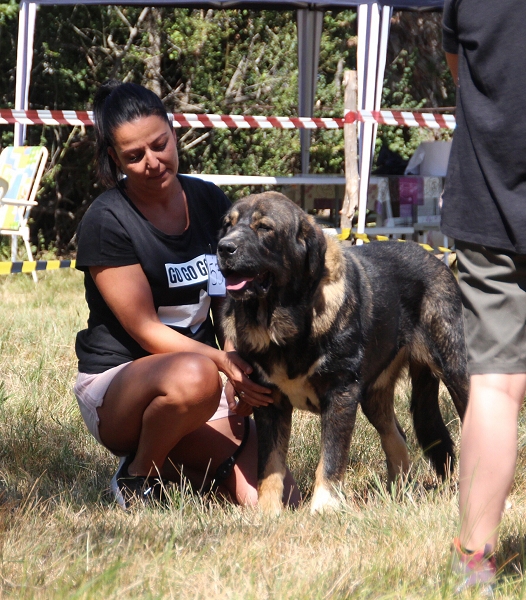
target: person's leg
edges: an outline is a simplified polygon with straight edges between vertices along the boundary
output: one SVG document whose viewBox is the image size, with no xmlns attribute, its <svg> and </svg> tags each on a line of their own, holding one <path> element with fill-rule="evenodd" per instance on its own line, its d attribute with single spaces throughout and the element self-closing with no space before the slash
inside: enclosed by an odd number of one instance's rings
<svg viewBox="0 0 526 600">
<path fill-rule="evenodd" d="M 103 404 L 98 408 L 100 437 L 105 446 L 117 455 L 135 453 L 135 457 L 128 467 L 129 475 L 145 475 L 154 474 L 162 468 L 169 452 L 183 437 L 201 426 L 214 414 L 219 402 L 221 391 L 221 384 L 216 365 L 209 359 L 200 355 L 182 353 L 155 355 L 136 360 L 125 367 L 115 376 L 105 395 Z"/>
<path fill-rule="evenodd" d="M 488 543 L 492 552 L 495 549 L 499 526 L 506 499 L 513 481 L 517 452 L 517 420 L 526 390 L 526 374 L 487 374 L 472 376 L 469 401 L 462 429 L 459 473 L 460 513 L 461 523 L 460 542 L 465 549 L 476 550 L 483 549 Z"/>
<path fill-rule="evenodd" d="M 135 454 L 135 458 L 128 466 L 128 475 L 145 475 L 158 473 L 165 478 L 178 482 L 181 469 L 197 490 L 209 483 L 219 465 L 234 453 L 241 442 L 244 431 L 244 417 L 234 416 L 207 421 L 215 413 L 221 393 L 221 383 L 215 363 L 202 356 L 190 354 L 166 354 L 152 356 L 137 360 L 123 368 L 112 381 L 104 397 L 104 403 L 98 408 L 100 440 L 115 454 Z M 245 505 L 257 505 L 257 439 L 254 422 L 250 420 L 251 432 L 246 445 L 237 460 L 232 473 L 222 485 L 234 502 Z M 286 496 L 283 500 L 292 506 L 298 506 L 300 497 L 291 474 L 287 472 L 285 483 Z"/>
<path fill-rule="evenodd" d="M 217 469 L 222 462 L 234 454 L 243 437 L 245 424 L 243 417 L 233 416 L 210 421 L 185 437 L 181 441 L 170 453 L 167 461 L 174 470 L 172 474 L 168 474 L 169 468 L 166 464 L 164 471 L 170 479 L 175 479 L 180 471 L 188 478 L 195 489 L 207 489 Z M 222 483 L 220 491 L 226 492 L 233 502 L 241 505 L 252 506 L 257 505 L 257 435 L 254 422 L 251 418 L 249 422 L 251 428 L 247 443 L 237 459 L 232 474 Z M 290 471 L 288 471 L 285 480 L 284 503 L 296 508 L 300 501 L 300 495 Z"/>
<path fill-rule="evenodd" d="M 517 454 L 517 418 L 523 400 L 526 384 L 526 256 L 457 241 L 457 253 L 468 359 L 468 367 L 471 374 L 470 395 L 462 429 L 459 469 L 460 487 L 460 544 L 470 550 L 483 550 L 487 544 L 491 551 L 495 548 L 500 520 L 506 497 L 512 484 Z"/>
</svg>

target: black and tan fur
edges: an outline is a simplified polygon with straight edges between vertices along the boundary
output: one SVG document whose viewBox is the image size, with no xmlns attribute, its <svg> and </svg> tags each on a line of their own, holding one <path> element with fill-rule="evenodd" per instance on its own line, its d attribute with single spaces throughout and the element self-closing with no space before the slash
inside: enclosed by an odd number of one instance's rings
<svg viewBox="0 0 526 600">
<path fill-rule="evenodd" d="M 387 459 L 389 481 L 410 468 L 405 438 L 393 411 L 394 387 L 402 369 L 407 365 L 412 383 L 411 409 L 417 438 L 439 475 L 444 478 L 454 459 L 453 444 L 441 415 L 438 400 L 439 379 L 444 382 L 462 419 L 467 402 L 468 386 L 459 290 L 451 272 L 443 263 L 414 243 L 380 242 L 350 248 L 323 234 L 312 218 L 281 194 L 270 192 L 249 196 L 235 203 L 226 216 L 218 247 L 219 265 L 228 282 L 248 282 L 229 292 L 224 311 L 223 326 L 226 337 L 232 340 L 241 356 L 253 365 L 256 380 L 273 388 L 273 404 L 254 411 L 258 434 L 258 481 L 259 503 L 264 512 L 280 512 L 293 407 L 321 414 L 321 453 L 312 500 L 313 512 L 338 505 L 336 490 L 343 480 L 358 404 L 379 433 Z"/>
</svg>

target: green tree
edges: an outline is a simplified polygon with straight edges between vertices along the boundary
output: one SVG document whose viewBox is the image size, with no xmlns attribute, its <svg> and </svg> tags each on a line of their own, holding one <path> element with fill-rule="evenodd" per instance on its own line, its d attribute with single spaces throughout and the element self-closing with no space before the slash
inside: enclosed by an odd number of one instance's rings
<svg viewBox="0 0 526 600">
<path fill-rule="evenodd" d="M 392 19 L 383 92 L 383 105 L 392 109 L 421 110 L 443 107 L 455 107 L 455 87 L 447 67 L 441 45 L 441 12 L 423 13 L 409 11 L 396 13 Z M 378 151 L 382 144 L 401 155 L 404 159 L 409 159 L 421 141 L 436 139 L 450 139 L 452 131 L 409 127 L 379 126 L 376 147 Z"/>
<path fill-rule="evenodd" d="M 30 101 L 31 108 L 90 110 L 97 87 L 109 77 L 144 84 L 160 95 L 169 111 L 177 112 L 296 116 L 298 79 L 296 18 L 295 11 L 213 10 L 160 7 L 80 5 L 42 6 L 38 9 Z M 45 144 L 50 150 L 50 160 L 38 206 L 33 212 L 32 237 L 65 253 L 74 248 L 74 233 L 79 220 L 94 197 L 101 191 L 93 172 L 94 141 L 92 127 L 44 127 L 28 127 L 28 144 Z M 300 172 L 298 130 L 181 128 L 178 132 L 182 172 L 239 174 L 284 175 Z M 393 22 L 384 90 L 384 105 L 411 108 L 452 105 L 453 91 L 440 48 L 440 18 L 434 14 L 396 13 Z M 342 71 L 356 67 L 356 14 L 354 10 L 325 12 L 314 116 L 341 116 L 343 103 Z M 14 76 L 17 27 L 17 5 L 13 0 L 0 6 L 0 100 L 4 108 L 14 106 Z M 313 131 L 310 170 L 315 173 L 341 173 L 344 166 L 342 130 L 317 130 Z M 408 157 L 423 136 L 434 135 L 419 129 L 381 127 L 378 141 Z M 1 126 L 2 145 L 12 143 L 12 127 Z M 235 187 L 227 191 L 233 199 L 249 191 Z"/>
</svg>

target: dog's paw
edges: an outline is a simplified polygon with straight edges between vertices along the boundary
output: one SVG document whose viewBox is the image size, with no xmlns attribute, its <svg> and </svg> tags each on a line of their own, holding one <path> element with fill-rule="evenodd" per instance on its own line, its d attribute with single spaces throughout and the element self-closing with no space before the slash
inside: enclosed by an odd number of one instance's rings
<svg viewBox="0 0 526 600">
<path fill-rule="evenodd" d="M 263 513 L 269 516 L 279 516 L 283 508 L 282 498 L 283 494 L 283 479 L 279 474 L 275 473 L 260 481 L 258 488 L 258 507 Z"/>
<path fill-rule="evenodd" d="M 267 516 L 272 517 L 278 517 L 281 513 L 283 509 L 282 501 L 276 501 L 276 499 L 267 495 L 261 495 L 258 499 L 258 506 L 262 513 Z"/>
<path fill-rule="evenodd" d="M 310 508 L 311 514 L 319 514 L 339 510 L 342 505 L 342 501 L 334 487 L 323 484 L 324 485 L 317 485 L 314 490 Z"/>
</svg>

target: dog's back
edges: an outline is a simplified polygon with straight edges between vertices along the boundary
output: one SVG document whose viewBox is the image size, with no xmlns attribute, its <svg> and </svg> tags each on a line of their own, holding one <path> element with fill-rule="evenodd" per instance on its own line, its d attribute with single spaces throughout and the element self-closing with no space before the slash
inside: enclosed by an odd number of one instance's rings
<svg viewBox="0 0 526 600">
<path fill-rule="evenodd" d="M 454 337 L 462 335 L 461 316 L 461 300 L 459 288 L 451 271 L 445 264 L 413 242 L 374 242 L 366 245 L 342 248 L 348 267 L 357 273 L 367 291 L 367 295 L 370 299 L 370 326 L 373 330 L 377 327 L 397 329 L 398 346 L 417 345 L 418 337 L 425 330 L 431 329 L 437 334 L 437 324 L 440 323 L 440 330 L 445 326 L 452 335 L 451 326 L 454 330 Z M 347 278 L 350 294 L 355 287 L 352 274 L 348 274 Z M 461 338 L 454 342 L 463 343 Z"/>
</svg>

